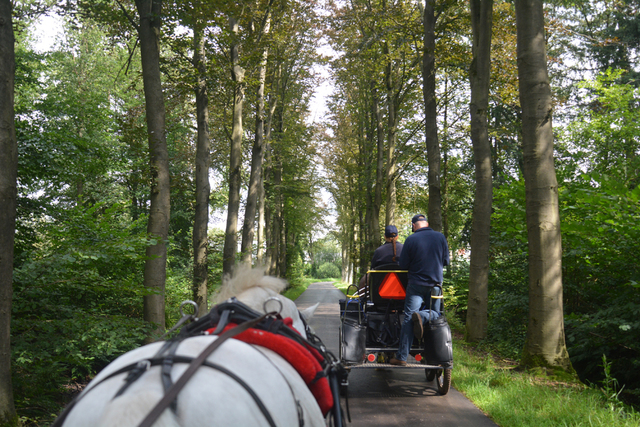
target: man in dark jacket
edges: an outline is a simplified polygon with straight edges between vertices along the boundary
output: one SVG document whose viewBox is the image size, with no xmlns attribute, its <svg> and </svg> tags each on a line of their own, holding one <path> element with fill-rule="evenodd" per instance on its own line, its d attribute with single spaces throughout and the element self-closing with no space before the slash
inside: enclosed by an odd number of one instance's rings
<svg viewBox="0 0 640 427">
<path fill-rule="evenodd" d="M 385 228 L 385 243 L 376 249 L 373 255 L 371 263 L 371 269 L 374 270 L 378 266 L 393 263 L 398 263 L 403 249 L 403 244 L 397 242 L 398 236 L 398 229 L 393 225 L 387 225 Z"/>
<path fill-rule="evenodd" d="M 402 250 L 403 244 L 397 242 L 398 236 L 398 229 L 393 225 L 387 225 L 385 228 L 385 243 L 374 251 L 371 263 L 371 270 L 375 270 L 379 266 L 386 264 L 394 263 L 398 264 Z M 359 282 L 358 289 L 360 290 L 364 288 L 368 281 L 368 273 L 362 276 Z"/>
<path fill-rule="evenodd" d="M 430 303 L 432 293 L 440 295 L 440 288 L 433 285 L 441 285 L 443 280 L 443 267 L 449 264 L 449 255 L 448 244 L 443 234 L 428 227 L 428 223 L 425 215 L 419 214 L 412 217 L 412 229 L 414 233 L 405 240 L 400 259 L 400 269 L 408 271 L 408 280 L 404 308 L 404 320 L 401 330 L 399 348 L 395 356 L 389 362 L 394 365 L 405 365 L 415 335 L 419 340 L 423 336 L 423 322 L 437 318 L 440 314 L 439 303 L 433 306 L 434 310 L 426 309 L 420 310 L 424 303 Z"/>
</svg>

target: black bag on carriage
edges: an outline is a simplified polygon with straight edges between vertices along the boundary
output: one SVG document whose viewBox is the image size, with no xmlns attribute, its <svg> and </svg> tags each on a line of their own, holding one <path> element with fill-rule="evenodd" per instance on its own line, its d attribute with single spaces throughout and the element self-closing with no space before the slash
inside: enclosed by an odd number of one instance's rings
<svg viewBox="0 0 640 427">
<path fill-rule="evenodd" d="M 402 322 L 400 316 L 397 312 L 393 313 L 381 313 L 367 312 L 367 345 L 373 347 L 394 347 L 398 345 L 399 341 Z"/>
<path fill-rule="evenodd" d="M 434 320 L 423 323 L 423 337 L 425 346 L 423 355 L 428 365 L 440 365 L 444 367 L 451 367 L 453 363 L 452 340 L 451 330 L 444 313 L 444 309 L 442 308 L 441 316 Z"/>
<path fill-rule="evenodd" d="M 342 361 L 350 363 L 361 363 L 364 361 L 366 348 L 366 334 L 367 330 L 366 325 L 360 323 L 356 320 L 349 318 L 345 318 L 343 321 L 341 326 L 342 330 L 341 353 Z"/>
<path fill-rule="evenodd" d="M 341 317 L 340 334 L 340 358 L 342 362 L 353 363 L 362 363 L 365 357 L 367 330 L 366 324 L 363 323 L 363 308 L 360 299 L 348 299 L 340 300 L 340 313 Z"/>
</svg>

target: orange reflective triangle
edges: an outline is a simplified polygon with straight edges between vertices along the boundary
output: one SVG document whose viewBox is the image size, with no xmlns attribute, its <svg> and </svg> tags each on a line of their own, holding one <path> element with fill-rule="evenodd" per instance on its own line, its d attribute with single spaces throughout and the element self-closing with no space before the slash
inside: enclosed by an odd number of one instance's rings
<svg viewBox="0 0 640 427">
<path fill-rule="evenodd" d="M 388 273 L 384 279 L 379 289 L 379 293 L 380 297 L 387 299 L 405 299 L 406 295 L 405 290 L 400 281 L 398 277 L 395 273 Z"/>
</svg>

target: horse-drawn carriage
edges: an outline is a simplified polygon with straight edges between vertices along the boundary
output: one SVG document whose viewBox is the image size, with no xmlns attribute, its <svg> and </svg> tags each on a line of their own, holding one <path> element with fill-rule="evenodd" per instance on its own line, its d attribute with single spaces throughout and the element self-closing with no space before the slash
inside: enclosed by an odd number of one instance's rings
<svg viewBox="0 0 640 427">
<path fill-rule="evenodd" d="M 407 271 L 398 270 L 397 264 L 386 264 L 368 272 L 366 286 L 360 289 L 352 285 L 347 291 L 347 298 L 340 301 L 339 356 L 340 361 L 348 370 L 359 369 L 424 369 L 427 381 L 436 380 L 438 392 L 442 395 L 448 393 L 451 382 L 451 373 L 453 365 L 451 332 L 443 312 L 441 289 L 434 287 L 428 309 L 439 312 L 437 319 L 424 322 L 424 333 L 421 341 L 414 339 L 409 353 L 410 357 L 406 365 L 392 365 L 388 362 L 398 349 L 401 327 L 404 317 L 403 311 L 405 292 L 407 284 Z M 342 385 L 344 391 L 349 384 L 346 378 Z M 355 287 L 355 292 L 349 293 Z"/>
</svg>

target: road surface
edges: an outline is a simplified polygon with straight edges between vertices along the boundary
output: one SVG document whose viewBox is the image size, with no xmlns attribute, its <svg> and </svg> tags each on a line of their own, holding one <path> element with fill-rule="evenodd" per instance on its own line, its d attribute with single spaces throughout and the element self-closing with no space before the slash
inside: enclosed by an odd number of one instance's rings
<svg viewBox="0 0 640 427">
<path fill-rule="evenodd" d="M 496 427 L 497 425 L 486 416 L 458 391 L 452 388 L 446 396 L 438 396 L 435 382 L 426 382 L 424 369 L 389 369 L 385 370 L 355 369 L 349 375 L 348 399 L 351 421 L 347 427 L 383 427 L 394 426 L 411 427 L 415 426 L 444 427 Z M 309 323 L 331 352 L 338 356 L 339 299 L 344 298 L 344 294 L 333 286 L 331 282 L 313 283 L 295 302 L 302 310 L 318 302 L 319 306 Z M 455 381 L 455 353 L 452 375 Z M 342 402 L 345 409 L 345 401 L 343 397 Z"/>
</svg>

